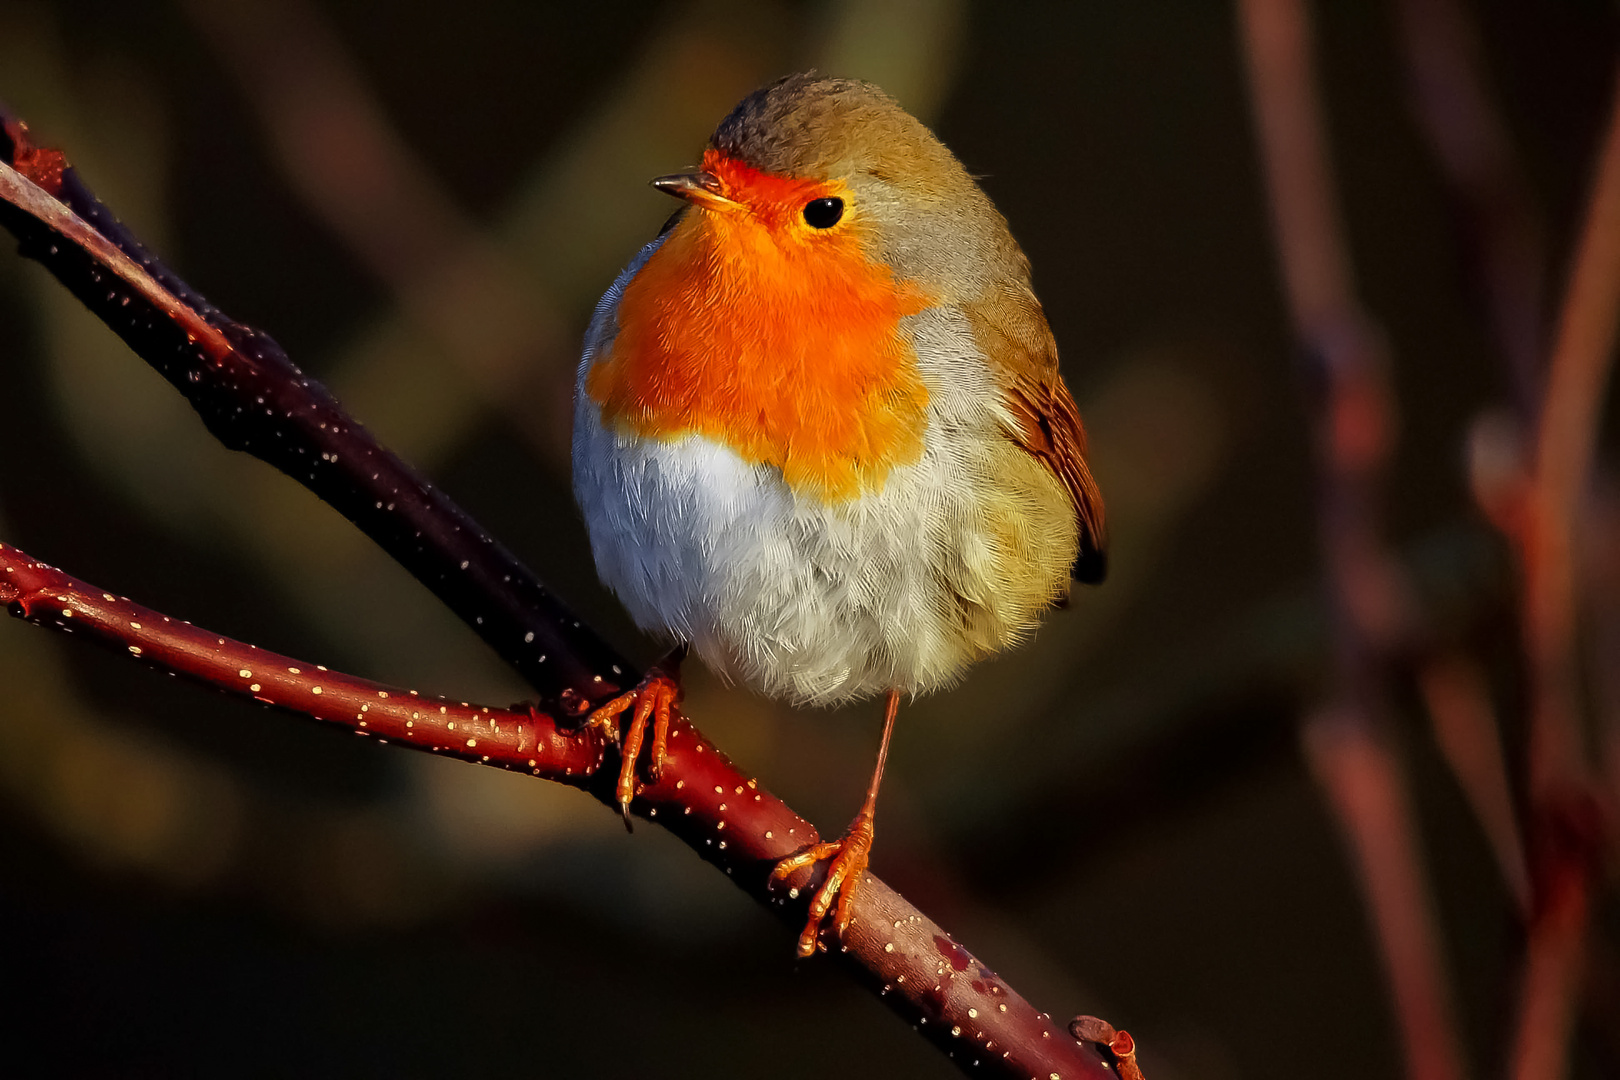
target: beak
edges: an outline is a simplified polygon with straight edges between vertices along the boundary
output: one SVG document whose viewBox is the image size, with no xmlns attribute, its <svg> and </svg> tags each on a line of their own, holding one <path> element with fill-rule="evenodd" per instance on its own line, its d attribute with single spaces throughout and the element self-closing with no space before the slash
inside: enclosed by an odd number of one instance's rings
<svg viewBox="0 0 1620 1080">
<path fill-rule="evenodd" d="M 700 171 L 692 173 L 667 175 L 656 178 L 651 181 L 652 186 L 668 194 L 709 209 L 724 210 L 735 208 L 738 204 L 722 195 L 720 181 L 712 173 Z"/>
</svg>

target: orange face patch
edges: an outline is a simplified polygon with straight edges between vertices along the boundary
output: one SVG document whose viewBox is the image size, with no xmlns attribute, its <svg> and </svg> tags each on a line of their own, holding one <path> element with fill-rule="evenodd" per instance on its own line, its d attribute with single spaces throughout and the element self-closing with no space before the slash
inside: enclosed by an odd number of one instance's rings
<svg viewBox="0 0 1620 1080">
<path fill-rule="evenodd" d="M 749 462 L 779 466 L 789 487 L 829 500 L 846 499 L 879 486 L 892 468 L 920 458 L 928 395 L 899 321 L 928 307 L 928 299 L 912 285 L 897 283 L 887 267 L 872 264 L 860 250 L 858 206 L 832 229 L 814 230 L 801 217 L 807 201 L 846 194 L 834 185 L 770 176 L 710 151 L 704 161 L 736 208 L 692 207 L 628 285 L 618 305 L 619 331 L 610 354 L 597 360 L 587 375 L 586 392 L 602 407 L 603 421 L 651 438 L 671 439 L 695 432 L 723 443 Z"/>
</svg>

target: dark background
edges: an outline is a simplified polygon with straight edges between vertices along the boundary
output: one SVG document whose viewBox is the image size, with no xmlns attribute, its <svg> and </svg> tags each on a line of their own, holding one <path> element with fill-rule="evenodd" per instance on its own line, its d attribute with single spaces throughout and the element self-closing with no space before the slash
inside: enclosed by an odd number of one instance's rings
<svg viewBox="0 0 1620 1080">
<path fill-rule="evenodd" d="M 716 120 L 753 86 L 801 66 L 876 79 L 931 124 L 991 193 L 1025 247 L 1086 421 L 1113 528 L 1112 578 L 1053 616 L 1031 647 L 980 667 L 963 687 L 901 712 L 874 867 L 1054 1016 L 1093 1012 L 1133 1031 L 1153 1079 L 1398 1076 L 1399 1048 L 1379 960 L 1336 825 L 1303 763 L 1297 725 L 1322 693 L 1325 648 L 1310 458 L 1231 9 L 1220 3 L 536 3 L 496 0 L 230 4 L 0 1 L 0 96 L 183 276 L 232 316 L 261 327 L 625 648 L 652 657 L 596 580 L 567 484 L 567 404 L 579 339 L 595 298 L 672 208 L 645 180 L 692 164 Z M 216 696 L 19 623 L 0 623 L 0 997 L 0 1072 L 76 1076 L 245 1075 L 952 1076 L 952 1066 L 823 960 L 796 963 L 784 927 L 654 827 L 626 837 L 617 818 L 575 791 L 373 745 Z M 178 397 L 34 265 L 0 258 L 0 537 L 97 584 L 238 638 L 374 678 L 502 704 L 524 690 L 415 584 L 292 482 L 214 445 Z M 1388 335 L 1402 426 L 1388 491 L 1388 530 L 1436 627 L 1495 673 L 1511 766 L 1521 763 L 1512 562 L 1470 502 L 1461 451 L 1472 419 L 1510 399 L 1505 369 L 1468 286 L 1469 247 L 1409 100 L 1392 3 L 1314 4 L 1333 153 L 1363 301 Z M 1608 97 L 1620 26 L 1608 2 L 1465 3 L 1549 243 L 1550 281 L 1560 282 Z M 1390 718 L 1408 771 L 1467 1050 L 1480 1076 L 1500 1071 L 1524 937 L 1485 844 L 1409 690 Z M 688 710 L 719 744 L 825 829 L 842 824 L 859 802 L 877 735 L 877 706 L 803 715 L 723 687 L 690 665 Z M 331 115 L 352 91 L 394 141 L 378 159 L 346 114 L 278 141 L 264 113 Z M 1576 1046 L 1576 1076 L 1597 1077 L 1617 1062 L 1592 1016 Z M 350 178 L 352 199 L 310 183 L 301 153 Z"/>
</svg>

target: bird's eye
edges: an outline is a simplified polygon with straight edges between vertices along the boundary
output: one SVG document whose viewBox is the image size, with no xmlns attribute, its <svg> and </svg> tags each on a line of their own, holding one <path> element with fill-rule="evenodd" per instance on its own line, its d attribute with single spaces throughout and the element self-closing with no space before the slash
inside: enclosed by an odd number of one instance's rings
<svg viewBox="0 0 1620 1080">
<path fill-rule="evenodd" d="M 844 213 L 844 201 L 837 197 L 827 197 L 814 200 L 806 204 L 803 210 L 803 217 L 807 224 L 817 229 L 828 229 L 838 223 Z"/>
</svg>

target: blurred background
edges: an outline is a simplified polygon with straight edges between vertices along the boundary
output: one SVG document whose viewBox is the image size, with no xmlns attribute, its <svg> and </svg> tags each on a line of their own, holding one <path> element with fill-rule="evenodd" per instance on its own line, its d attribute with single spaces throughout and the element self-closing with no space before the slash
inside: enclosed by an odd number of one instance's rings
<svg viewBox="0 0 1620 1080">
<path fill-rule="evenodd" d="M 1328 654 L 1307 420 L 1277 274 L 1233 11 L 1223 3 L 975 3 L 959 0 L 536 3 L 511 0 L 0 1 L 0 94 L 173 269 L 227 313 L 270 332 L 382 439 L 456 498 L 615 642 L 643 661 L 655 655 L 597 583 L 568 483 L 569 398 L 580 338 L 594 300 L 673 208 L 646 180 L 693 164 L 717 119 L 757 84 L 802 67 L 877 80 L 934 128 L 994 197 L 1027 251 L 1087 427 L 1112 526 L 1111 579 L 1050 619 L 1031 646 L 977 668 L 964 686 L 903 711 L 887 780 L 875 869 L 1054 1016 L 1095 1013 L 1135 1034 L 1151 1078 L 1396 1077 L 1402 1068 L 1390 997 L 1351 862 L 1301 746 L 1300 721 L 1323 698 Z M 185 685 L 9 619 L 0 625 L 0 1055 L 13 1075 L 216 1075 L 954 1076 L 954 1067 L 824 960 L 793 962 L 790 932 L 660 829 L 634 832 L 580 792 L 364 742 Z M 503 705 L 525 689 L 416 583 L 294 482 L 214 444 L 181 399 L 34 264 L 0 257 L 0 537 L 89 581 L 234 637 L 376 679 Z M 1387 538 L 1407 569 L 1427 634 L 1489 671 L 1510 777 L 1524 775 L 1513 559 L 1472 501 L 1463 451 L 1478 415 L 1513 404 L 1512 370 L 1472 287 L 1474 249 L 1416 104 L 1401 2 L 1313 5 L 1333 157 L 1362 299 L 1387 336 L 1400 430 L 1387 490 Z M 1462 0 L 1549 282 L 1542 310 L 1556 298 L 1607 110 L 1620 21 L 1612 2 Z M 1499 1073 L 1525 936 L 1510 888 L 1409 683 L 1397 681 L 1388 729 L 1405 771 L 1466 1056 L 1480 1076 Z M 823 829 L 840 827 L 860 801 L 878 734 L 878 706 L 800 713 L 718 685 L 689 665 L 688 712 L 719 745 Z M 1575 1044 L 1574 1076 L 1620 1075 L 1612 948 L 1620 917 L 1612 897 L 1597 915 L 1596 987 Z"/>
</svg>

